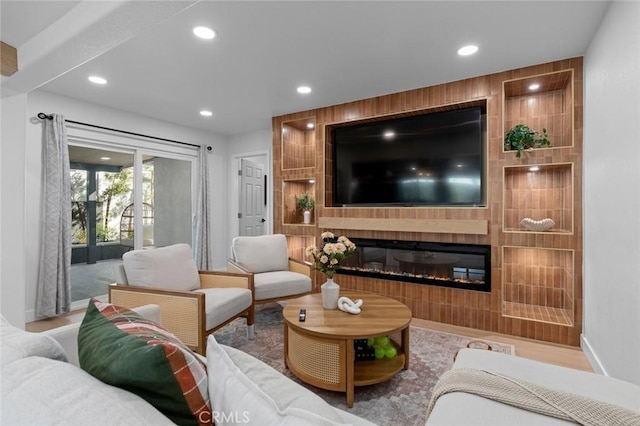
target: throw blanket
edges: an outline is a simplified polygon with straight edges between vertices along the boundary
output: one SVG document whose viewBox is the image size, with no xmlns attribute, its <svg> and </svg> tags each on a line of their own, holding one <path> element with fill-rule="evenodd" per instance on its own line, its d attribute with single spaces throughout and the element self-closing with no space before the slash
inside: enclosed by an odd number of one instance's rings
<svg viewBox="0 0 640 426">
<path fill-rule="evenodd" d="M 541 414 L 584 425 L 611 426 L 615 425 L 626 426 L 640 426 L 640 413 L 618 406 L 571 393 L 558 390 L 487 371 L 474 369 L 455 369 L 447 372 L 440 378 L 434 389 L 427 412 L 429 416 L 439 396 L 452 392 L 465 392 L 523 409 Z"/>
</svg>

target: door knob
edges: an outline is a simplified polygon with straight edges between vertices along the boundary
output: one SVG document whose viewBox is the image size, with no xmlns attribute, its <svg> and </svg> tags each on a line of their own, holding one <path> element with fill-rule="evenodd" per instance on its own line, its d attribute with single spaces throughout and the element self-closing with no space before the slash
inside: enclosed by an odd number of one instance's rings
<svg viewBox="0 0 640 426">
<path fill-rule="evenodd" d="M 265 223 L 263 222 L 265 222 L 267 221 L 263 218 L 262 217 L 261 222 Z"/>
</svg>

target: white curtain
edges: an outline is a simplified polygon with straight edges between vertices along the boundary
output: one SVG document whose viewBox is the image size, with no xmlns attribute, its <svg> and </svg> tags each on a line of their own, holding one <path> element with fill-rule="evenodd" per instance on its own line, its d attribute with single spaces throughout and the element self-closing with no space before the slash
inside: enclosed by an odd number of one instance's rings
<svg viewBox="0 0 640 426">
<path fill-rule="evenodd" d="M 195 230 L 194 260 L 199 270 L 210 270 L 212 265 L 209 241 L 210 235 L 209 186 L 208 155 L 209 151 L 207 145 L 202 145 L 199 151 L 199 180 L 198 199 L 196 209 Z"/>
<path fill-rule="evenodd" d="M 53 120 L 44 119 L 44 184 L 42 233 L 36 313 L 40 317 L 53 317 L 69 311 L 71 303 L 70 273 L 71 257 L 71 220 L 70 169 L 65 120 L 62 115 L 53 114 Z"/>
</svg>

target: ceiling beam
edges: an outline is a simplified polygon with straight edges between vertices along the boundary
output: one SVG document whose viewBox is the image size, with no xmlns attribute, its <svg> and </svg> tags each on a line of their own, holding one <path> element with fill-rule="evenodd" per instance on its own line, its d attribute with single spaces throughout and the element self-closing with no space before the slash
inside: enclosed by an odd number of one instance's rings
<svg viewBox="0 0 640 426">
<path fill-rule="evenodd" d="M 10 76 L 18 71 L 18 65 L 17 50 L 16 48 L 5 43 L 0 41 L 0 74 L 3 76 Z"/>
</svg>

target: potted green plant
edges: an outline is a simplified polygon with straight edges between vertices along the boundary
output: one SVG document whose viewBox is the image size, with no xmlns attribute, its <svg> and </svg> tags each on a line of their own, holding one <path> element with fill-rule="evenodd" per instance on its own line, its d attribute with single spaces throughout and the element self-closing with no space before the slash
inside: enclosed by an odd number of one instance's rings
<svg viewBox="0 0 640 426">
<path fill-rule="evenodd" d="M 521 151 L 551 145 L 546 129 L 544 127 L 541 133 L 531 129 L 527 126 L 523 124 L 517 124 L 506 133 L 504 140 L 504 146 L 505 150 L 517 150 L 516 157 L 521 157 Z"/>
<path fill-rule="evenodd" d="M 305 224 L 310 224 L 311 210 L 313 210 L 315 206 L 315 201 L 306 190 L 300 197 L 295 196 L 297 210 L 298 209 L 303 211 L 303 219 Z"/>
</svg>

